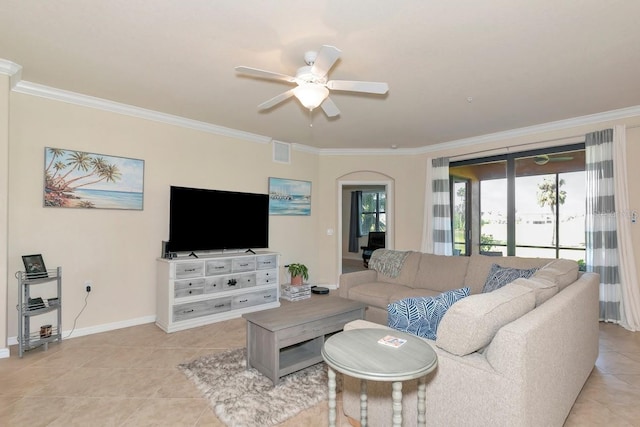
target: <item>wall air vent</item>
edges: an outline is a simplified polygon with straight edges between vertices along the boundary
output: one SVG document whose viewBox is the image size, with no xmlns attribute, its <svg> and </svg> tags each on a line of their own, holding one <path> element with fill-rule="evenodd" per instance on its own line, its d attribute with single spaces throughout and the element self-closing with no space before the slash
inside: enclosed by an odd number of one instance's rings
<svg viewBox="0 0 640 427">
<path fill-rule="evenodd" d="M 274 140 L 272 141 L 273 147 L 273 161 L 279 163 L 283 163 L 290 164 L 291 162 L 290 156 L 291 148 L 291 144 L 278 141 Z"/>
</svg>

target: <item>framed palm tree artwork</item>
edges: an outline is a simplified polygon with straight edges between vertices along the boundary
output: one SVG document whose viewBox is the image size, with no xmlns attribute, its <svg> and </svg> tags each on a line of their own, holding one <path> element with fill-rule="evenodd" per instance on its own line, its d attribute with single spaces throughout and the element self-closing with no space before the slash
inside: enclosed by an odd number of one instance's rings
<svg viewBox="0 0 640 427">
<path fill-rule="evenodd" d="M 143 210 L 144 180 L 144 160 L 114 156 L 64 149 L 45 147 L 44 184 L 43 202 L 45 207 L 114 209 Z"/>
</svg>

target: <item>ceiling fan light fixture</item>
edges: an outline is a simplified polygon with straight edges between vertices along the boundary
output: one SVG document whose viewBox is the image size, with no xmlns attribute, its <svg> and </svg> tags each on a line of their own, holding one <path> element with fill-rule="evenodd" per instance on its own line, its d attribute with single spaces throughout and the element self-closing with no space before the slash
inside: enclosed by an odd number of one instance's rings
<svg viewBox="0 0 640 427">
<path fill-rule="evenodd" d="M 294 94 L 306 109 L 312 110 L 321 105 L 323 101 L 327 98 L 329 91 L 325 86 L 315 83 L 303 83 L 294 89 Z"/>
</svg>

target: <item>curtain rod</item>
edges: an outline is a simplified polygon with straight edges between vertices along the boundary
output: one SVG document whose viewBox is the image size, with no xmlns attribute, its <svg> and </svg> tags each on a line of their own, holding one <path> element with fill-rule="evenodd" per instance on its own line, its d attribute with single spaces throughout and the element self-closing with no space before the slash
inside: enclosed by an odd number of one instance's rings
<svg viewBox="0 0 640 427">
<path fill-rule="evenodd" d="M 576 143 L 583 142 L 586 134 L 581 134 L 579 135 L 575 135 L 564 137 L 558 138 L 554 138 L 532 142 L 524 143 L 505 147 L 501 147 L 481 150 L 449 157 L 450 160 L 458 160 L 462 158 L 466 158 L 469 156 L 474 156 L 478 154 L 492 152 L 501 152 L 506 151 L 508 154 L 512 148 L 513 149 L 539 144 L 544 144 L 554 142 L 577 140 L 571 142 Z M 627 126 L 626 125 L 626 129 L 640 128 L 640 124 L 637 125 Z"/>
</svg>

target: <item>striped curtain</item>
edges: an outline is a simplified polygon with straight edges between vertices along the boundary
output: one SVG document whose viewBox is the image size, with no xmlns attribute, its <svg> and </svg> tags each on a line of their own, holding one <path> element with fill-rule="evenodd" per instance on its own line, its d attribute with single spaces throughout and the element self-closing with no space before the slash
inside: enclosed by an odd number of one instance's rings
<svg viewBox="0 0 640 427">
<path fill-rule="evenodd" d="M 438 158 L 432 160 L 432 208 L 433 220 L 432 224 L 433 236 L 433 253 L 440 255 L 453 255 L 453 244 L 451 220 L 451 212 L 449 186 L 449 158 Z"/>
<path fill-rule="evenodd" d="M 600 274 L 600 320 L 617 323 L 621 322 L 621 296 L 622 292 L 619 276 L 618 249 L 614 189 L 613 142 L 613 129 L 607 129 L 602 131 L 594 132 L 586 135 L 585 143 L 586 167 L 586 259 L 587 271 L 592 271 Z"/>
</svg>

